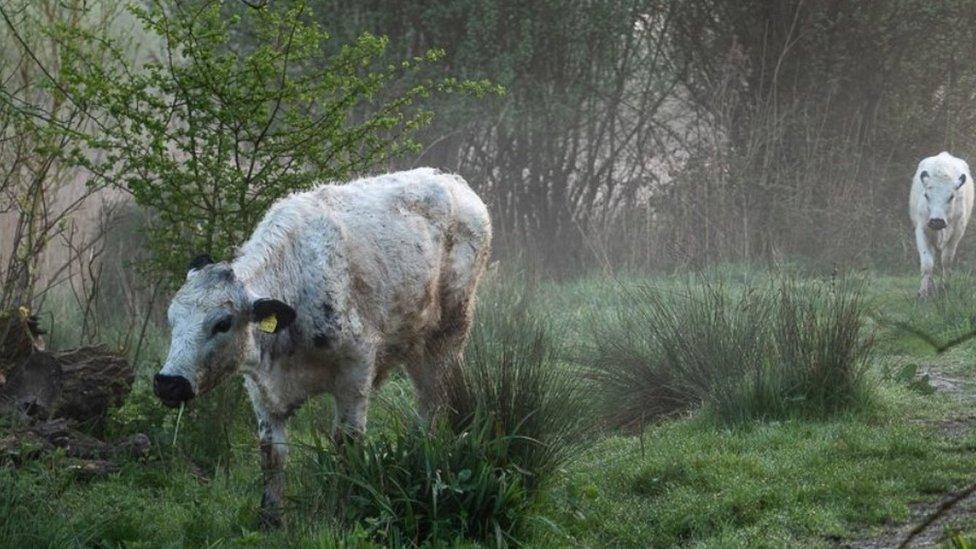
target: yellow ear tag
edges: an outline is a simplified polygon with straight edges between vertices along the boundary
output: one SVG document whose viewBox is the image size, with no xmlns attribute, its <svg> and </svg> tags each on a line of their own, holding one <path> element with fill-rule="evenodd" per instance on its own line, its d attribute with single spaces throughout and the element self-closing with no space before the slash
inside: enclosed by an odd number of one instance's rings
<svg viewBox="0 0 976 549">
<path fill-rule="evenodd" d="M 27 307 L 23 306 L 19 306 L 19 315 L 20 313 L 22 319 L 26 320 L 30 315 L 30 311 Z"/>
<path fill-rule="evenodd" d="M 261 320 L 258 324 L 259 329 L 264 332 L 269 333 L 274 333 L 276 329 L 277 325 L 277 318 L 275 314 L 271 314 Z"/>
</svg>

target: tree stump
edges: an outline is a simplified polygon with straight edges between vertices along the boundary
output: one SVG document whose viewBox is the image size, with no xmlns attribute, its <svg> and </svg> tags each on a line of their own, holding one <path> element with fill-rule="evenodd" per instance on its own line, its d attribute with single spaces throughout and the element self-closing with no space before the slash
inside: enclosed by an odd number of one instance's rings
<svg viewBox="0 0 976 549">
<path fill-rule="evenodd" d="M 124 358 L 102 346 L 81 348 L 55 353 L 35 350 L 19 365 L 10 370 L 6 383 L 0 386 L 0 408 L 23 416 L 41 419 L 63 417 L 83 422 L 102 418 L 108 410 L 121 405 L 130 392 L 135 372 Z"/>
<path fill-rule="evenodd" d="M 130 392 L 134 379 L 134 371 L 125 358 L 103 346 L 85 347 L 52 353 L 44 350 L 37 321 L 25 309 L 0 312 L 0 413 L 10 417 L 10 427 L 0 432 L 0 463 L 19 465 L 56 449 L 63 450 L 70 461 L 69 467 L 82 478 L 92 478 L 106 475 L 118 470 L 113 460 L 123 455 L 146 457 L 151 442 L 145 434 L 137 434 L 111 442 L 105 442 L 74 428 L 77 423 L 87 423 L 103 419 L 110 409 L 122 405 Z"/>
<path fill-rule="evenodd" d="M 0 411 L 33 418 L 65 417 L 83 422 L 103 417 L 110 408 L 121 405 L 130 392 L 134 377 L 134 371 L 125 358 L 103 346 L 85 347 L 54 353 L 45 351 L 40 336 L 43 332 L 37 324 L 37 319 L 24 308 L 0 312 Z"/>
<path fill-rule="evenodd" d="M 10 370 L 5 384 L 0 387 L 0 412 L 25 418 L 36 418 L 45 419 L 49 417 L 57 404 L 61 391 L 61 366 L 53 356 L 40 350 L 31 354 L 17 366 Z"/>
</svg>

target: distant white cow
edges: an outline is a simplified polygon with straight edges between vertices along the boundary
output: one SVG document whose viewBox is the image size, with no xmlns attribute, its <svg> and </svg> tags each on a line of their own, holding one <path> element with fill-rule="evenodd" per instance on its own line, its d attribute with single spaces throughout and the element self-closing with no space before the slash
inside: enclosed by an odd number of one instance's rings
<svg viewBox="0 0 976 549">
<path fill-rule="evenodd" d="M 944 276 L 948 272 L 954 259 L 958 244 L 965 231 L 972 211 L 974 199 L 974 190 L 968 163 L 945 152 L 923 159 L 919 164 L 914 177 L 910 197 L 910 214 L 915 230 L 916 242 L 919 254 L 922 278 L 918 296 L 925 299 L 934 293 L 935 288 L 932 278 L 932 273 L 935 262 L 935 255 L 939 254 Z"/>
<path fill-rule="evenodd" d="M 267 526 L 279 520 L 286 449 L 285 421 L 311 396 L 328 391 L 335 396 L 337 425 L 356 433 L 365 430 L 369 393 L 396 366 L 403 363 L 415 386 L 423 410 L 430 410 L 442 372 L 462 350 L 473 312 L 475 290 L 489 257 L 491 226 L 485 205 L 460 177 L 426 168 L 355 181 L 345 185 L 326 185 L 282 199 L 274 204 L 232 262 L 210 263 L 208 258 L 196 259 L 167 312 L 173 335 L 166 363 L 154 379 L 155 394 L 166 404 L 173 407 L 204 393 L 234 372 L 241 372 L 258 420 L 264 481 L 261 518 Z"/>
</svg>

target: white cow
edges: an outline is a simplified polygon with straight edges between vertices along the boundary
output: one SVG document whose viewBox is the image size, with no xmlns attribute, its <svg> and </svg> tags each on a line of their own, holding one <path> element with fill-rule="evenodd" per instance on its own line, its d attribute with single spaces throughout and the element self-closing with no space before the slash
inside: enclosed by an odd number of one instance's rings
<svg viewBox="0 0 976 549">
<path fill-rule="evenodd" d="M 916 242 L 920 258 L 922 278 L 918 296 L 924 298 L 931 296 L 935 291 L 932 275 L 936 254 L 939 254 L 944 276 L 948 273 L 955 256 L 958 244 L 964 234 L 973 208 L 974 190 L 968 165 L 964 160 L 957 158 L 945 151 L 937 155 L 923 159 L 918 165 L 913 181 L 910 197 L 910 214 L 915 230 Z"/>
<path fill-rule="evenodd" d="M 167 405 L 176 406 L 206 392 L 233 373 L 241 373 L 258 421 L 264 477 L 262 520 L 266 526 L 278 523 L 283 486 L 283 467 L 286 454 L 285 422 L 308 398 L 327 391 L 335 396 L 337 425 L 352 432 L 364 432 L 370 391 L 396 366 L 403 363 L 416 388 L 422 411 L 431 411 L 442 371 L 461 353 L 473 312 L 475 290 L 489 257 L 491 226 L 486 206 L 460 177 L 425 168 L 359 180 L 345 185 L 325 185 L 283 199 L 274 204 L 232 262 L 210 263 L 207 257 L 193 261 L 185 283 L 173 299 L 167 315 L 173 334 L 166 363 L 154 379 L 154 392 Z"/>
</svg>

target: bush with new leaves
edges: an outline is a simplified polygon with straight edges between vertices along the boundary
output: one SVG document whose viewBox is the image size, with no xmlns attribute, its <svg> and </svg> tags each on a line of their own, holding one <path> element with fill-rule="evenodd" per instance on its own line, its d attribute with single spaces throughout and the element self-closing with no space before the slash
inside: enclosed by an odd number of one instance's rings
<svg viewBox="0 0 976 549">
<path fill-rule="evenodd" d="M 377 69 L 377 62 L 387 45 L 386 39 L 368 34 L 338 48 L 330 42 L 328 33 L 310 21 L 310 8 L 304 0 L 264 5 L 238 13 L 229 12 L 219 1 L 196 0 L 187 2 L 155 2 L 130 8 L 149 36 L 158 39 L 160 46 L 141 67 L 127 62 L 118 43 L 115 63 L 88 63 L 81 49 L 67 59 L 62 69 L 68 76 L 67 92 L 102 122 L 84 143 L 90 153 L 77 156 L 90 171 L 124 189 L 154 214 L 147 230 L 156 271 L 180 275 L 188 257 L 200 252 L 224 259 L 243 241 L 272 202 L 287 194 L 323 182 L 344 180 L 414 146 L 410 133 L 429 122 L 433 113 L 419 105 L 425 97 L 438 92 L 482 93 L 498 89 L 486 82 L 426 78 L 403 89 L 396 88 L 401 77 L 439 59 L 443 53 L 434 48 L 423 55 Z M 244 33 L 251 35 L 244 45 L 234 38 Z"/>
</svg>

